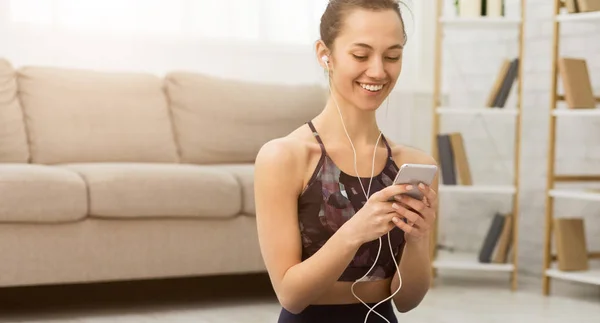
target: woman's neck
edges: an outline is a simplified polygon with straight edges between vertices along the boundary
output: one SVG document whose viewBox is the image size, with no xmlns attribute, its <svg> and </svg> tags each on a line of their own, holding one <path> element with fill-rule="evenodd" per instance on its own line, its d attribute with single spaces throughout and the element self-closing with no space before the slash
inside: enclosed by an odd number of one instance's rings
<svg viewBox="0 0 600 323">
<path fill-rule="evenodd" d="M 316 123 L 320 124 L 321 132 L 325 132 L 326 136 L 335 138 L 341 140 L 347 140 L 346 131 L 355 146 L 371 146 L 376 142 L 380 134 L 380 130 L 377 123 L 375 111 L 363 111 L 357 108 L 352 107 L 338 99 L 339 107 L 339 111 L 335 101 L 330 97 L 326 106 L 322 113 L 315 119 Z"/>
</svg>

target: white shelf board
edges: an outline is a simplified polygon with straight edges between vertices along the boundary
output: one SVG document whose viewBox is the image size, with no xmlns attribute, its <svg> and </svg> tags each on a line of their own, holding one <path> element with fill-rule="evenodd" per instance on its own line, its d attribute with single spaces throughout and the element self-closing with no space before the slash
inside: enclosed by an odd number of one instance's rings
<svg viewBox="0 0 600 323">
<path fill-rule="evenodd" d="M 600 21 L 600 11 L 595 11 L 595 12 L 569 13 L 560 14 L 555 17 L 556 20 L 560 22 L 565 22 L 588 21 Z"/>
<path fill-rule="evenodd" d="M 470 115 L 498 115 L 517 116 L 519 113 L 517 109 L 511 108 L 510 109 L 504 108 L 492 108 L 488 107 L 476 108 L 460 108 L 444 107 L 440 107 L 436 110 L 438 114 Z"/>
<path fill-rule="evenodd" d="M 478 261 L 478 255 L 474 253 L 470 253 L 438 251 L 438 255 L 433 262 L 432 266 L 437 269 L 473 270 L 476 271 L 494 271 L 509 272 L 513 271 L 514 267 L 513 263 L 482 263 Z"/>
<path fill-rule="evenodd" d="M 554 189 L 549 191 L 549 195 L 556 198 L 563 198 L 583 200 L 592 201 L 596 201 L 600 202 L 600 193 L 586 190 L 582 189 Z"/>
<path fill-rule="evenodd" d="M 439 191 L 442 192 L 470 193 L 474 194 L 478 193 L 493 194 L 515 194 L 517 189 L 513 186 L 489 185 L 439 185 Z"/>
<path fill-rule="evenodd" d="M 517 18 L 495 17 L 440 17 L 440 22 L 450 27 L 464 27 L 485 28 L 505 28 L 520 27 L 521 19 Z"/>
<path fill-rule="evenodd" d="M 562 271 L 556 268 L 551 268 L 546 270 L 546 275 L 547 275 L 553 278 L 564 280 L 577 282 L 598 285 L 600 285 L 600 269 L 592 269 L 585 271 Z"/>
<path fill-rule="evenodd" d="M 552 115 L 557 116 L 596 116 L 600 117 L 600 109 L 595 108 L 597 109 L 555 109 L 552 111 Z"/>
</svg>

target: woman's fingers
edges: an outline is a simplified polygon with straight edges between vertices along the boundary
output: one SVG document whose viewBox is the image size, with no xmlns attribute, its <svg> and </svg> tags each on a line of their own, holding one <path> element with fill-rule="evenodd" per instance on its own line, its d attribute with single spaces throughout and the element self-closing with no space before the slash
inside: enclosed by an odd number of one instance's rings
<svg viewBox="0 0 600 323">
<path fill-rule="evenodd" d="M 408 224 L 418 225 L 422 225 L 423 222 L 424 224 L 423 218 L 418 214 L 401 205 L 399 204 L 401 203 L 393 203 L 392 206 L 395 209 L 396 213 L 407 219 Z"/>
<path fill-rule="evenodd" d="M 408 234 L 414 234 L 418 229 L 418 227 L 414 226 L 414 224 L 405 223 L 405 222 L 401 220 L 397 217 L 394 217 L 393 220 L 397 227 Z"/>
<path fill-rule="evenodd" d="M 422 213 L 427 207 L 425 201 L 421 201 L 407 195 L 399 195 L 394 197 L 396 201 L 400 202 L 406 205 L 414 210 L 418 213 Z"/>
</svg>

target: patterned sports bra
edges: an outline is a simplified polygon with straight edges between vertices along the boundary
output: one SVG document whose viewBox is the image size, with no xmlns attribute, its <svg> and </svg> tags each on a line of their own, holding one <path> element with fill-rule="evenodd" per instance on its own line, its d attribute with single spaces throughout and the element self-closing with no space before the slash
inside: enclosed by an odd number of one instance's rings
<svg viewBox="0 0 600 323">
<path fill-rule="evenodd" d="M 321 139 L 313 124 L 309 120 L 308 124 L 320 146 L 322 153 L 317 166 L 307 185 L 298 199 L 298 212 L 300 229 L 302 240 L 302 260 L 306 259 L 318 251 L 336 231 L 360 209 L 366 201 L 364 194 L 357 177 L 342 172 L 328 155 Z M 390 233 L 392 248 L 396 259 L 392 258 L 389 248 L 388 235 L 383 235 L 381 241 L 381 250 L 377 263 L 364 279 L 371 281 L 385 279 L 393 276 L 397 270 L 394 261 L 399 260 L 405 243 L 403 231 L 396 227 Z M 356 281 L 365 275 L 375 260 L 379 246 L 379 239 L 364 244 L 360 247 L 349 265 L 337 281 Z M 388 156 L 386 164 L 382 172 L 373 177 L 370 195 L 392 184 L 396 174 L 399 169 L 393 159 L 391 149 L 383 134 L 382 139 L 387 148 Z M 361 177 L 364 188 L 368 187 L 370 178 Z"/>
</svg>

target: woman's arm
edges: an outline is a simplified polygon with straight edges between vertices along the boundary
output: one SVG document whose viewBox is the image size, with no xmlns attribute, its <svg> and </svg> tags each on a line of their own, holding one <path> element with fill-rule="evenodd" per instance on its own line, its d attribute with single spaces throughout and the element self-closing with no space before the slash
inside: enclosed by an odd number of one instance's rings
<svg viewBox="0 0 600 323">
<path fill-rule="evenodd" d="M 299 230 L 297 207 L 297 201 L 302 188 L 303 178 L 306 171 L 306 148 L 301 144 L 289 139 L 277 139 L 264 145 L 258 154 L 255 164 L 255 197 L 257 225 L 260 247 L 271 281 L 280 303 L 285 309 L 293 313 L 299 313 L 316 300 L 334 284 L 350 262 L 360 246 L 360 242 L 342 226 L 325 244 L 321 249 L 308 259 L 301 261 L 302 242 Z"/>
<path fill-rule="evenodd" d="M 402 285 L 400 291 L 394 296 L 393 301 L 399 311 L 403 313 L 407 312 L 417 307 L 426 295 L 430 285 L 431 275 L 429 249 L 429 237 L 424 237 L 420 242 L 406 242 L 403 254 L 399 265 L 402 281 Z M 399 279 L 396 272 L 391 284 L 391 293 L 393 294 L 398 289 Z"/>
</svg>

